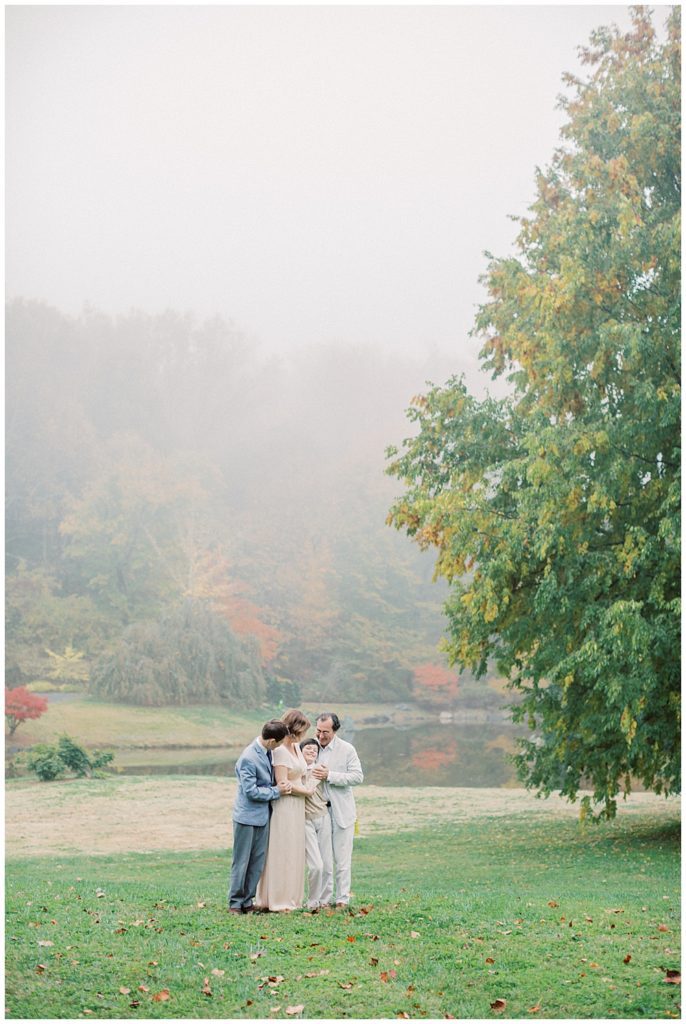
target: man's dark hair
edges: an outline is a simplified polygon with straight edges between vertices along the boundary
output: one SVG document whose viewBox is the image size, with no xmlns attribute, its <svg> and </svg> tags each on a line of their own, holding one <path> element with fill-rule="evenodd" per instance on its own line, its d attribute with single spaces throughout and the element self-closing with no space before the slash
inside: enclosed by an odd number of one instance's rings
<svg viewBox="0 0 686 1024">
<path fill-rule="evenodd" d="M 318 749 L 320 745 L 315 737 L 307 738 L 300 742 L 299 746 L 301 750 L 308 745 L 315 745 Z"/>
<path fill-rule="evenodd" d="M 272 739 L 282 741 L 288 733 L 288 728 L 286 724 L 280 720 L 272 719 L 263 725 L 261 733 L 262 739 L 266 741 Z"/>
<path fill-rule="evenodd" d="M 332 722 L 332 728 L 335 733 L 340 729 L 340 721 L 338 717 L 335 713 L 327 712 L 321 712 L 317 717 L 316 721 L 318 722 L 326 718 L 330 718 Z"/>
</svg>

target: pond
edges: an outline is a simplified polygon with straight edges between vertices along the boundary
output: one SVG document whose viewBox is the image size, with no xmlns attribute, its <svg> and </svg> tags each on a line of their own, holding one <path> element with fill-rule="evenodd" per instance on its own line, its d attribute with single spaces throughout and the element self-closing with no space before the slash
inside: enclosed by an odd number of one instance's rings
<svg viewBox="0 0 686 1024">
<path fill-rule="evenodd" d="M 523 732 L 504 722 L 441 723 L 431 722 L 405 729 L 386 725 L 342 732 L 342 736 L 354 743 L 360 757 L 368 784 L 385 786 L 508 787 L 518 784 L 508 756 L 516 750 L 515 738 Z M 133 750 L 119 752 L 115 759 L 116 769 L 122 774 L 190 774 L 233 775 L 235 760 L 225 748 Z"/>
</svg>

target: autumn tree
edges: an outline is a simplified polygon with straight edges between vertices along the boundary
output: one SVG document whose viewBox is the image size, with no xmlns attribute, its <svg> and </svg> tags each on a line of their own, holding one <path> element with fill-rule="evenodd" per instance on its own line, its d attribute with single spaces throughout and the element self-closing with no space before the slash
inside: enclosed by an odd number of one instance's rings
<svg viewBox="0 0 686 1024">
<path fill-rule="evenodd" d="M 417 399 L 409 414 L 419 433 L 391 453 L 390 472 L 405 481 L 407 493 L 394 504 L 389 519 L 424 546 L 438 548 L 436 573 L 450 581 L 448 654 L 452 663 L 483 674 L 492 660 L 522 696 L 512 715 L 535 731 L 517 755 L 521 779 L 546 795 L 555 789 L 572 799 L 589 784 L 606 817 L 615 814 L 617 793 L 629 791 L 632 777 L 659 793 L 679 789 L 680 652 L 680 335 L 680 10 L 670 12 L 664 43 L 658 40 L 646 8 L 635 8 L 629 33 L 601 28 L 581 53 L 588 77 L 565 79 L 572 94 L 560 101 L 568 117 L 549 169 L 537 173 L 537 194 L 529 215 L 521 220 L 515 256 L 491 260 L 484 279 L 489 298 L 476 317 L 483 367 L 510 383 L 508 398 L 477 400 L 457 378 Z"/>
<path fill-rule="evenodd" d="M 11 689 L 5 688 L 5 716 L 10 736 L 12 736 L 20 724 L 26 720 L 39 718 L 48 708 L 48 701 L 31 692 L 24 687 L 18 687 Z"/>
<path fill-rule="evenodd" d="M 253 637 L 236 637 L 223 617 L 216 613 L 207 601 L 185 600 L 165 613 L 160 619 L 133 623 L 125 629 L 115 644 L 96 661 L 91 678 L 92 691 L 105 699 L 150 706 L 224 703 L 232 707 L 257 708 L 266 696 L 266 680 L 262 670 L 258 643 Z"/>
<path fill-rule="evenodd" d="M 459 681 L 456 673 L 447 669 L 444 665 L 433 662 L 429 662 L 416 666 L 413 673 L 413 696 L 419 703 L 430 706 L 447 708 L 453 705 L 459 691 Z"/>
</svg>

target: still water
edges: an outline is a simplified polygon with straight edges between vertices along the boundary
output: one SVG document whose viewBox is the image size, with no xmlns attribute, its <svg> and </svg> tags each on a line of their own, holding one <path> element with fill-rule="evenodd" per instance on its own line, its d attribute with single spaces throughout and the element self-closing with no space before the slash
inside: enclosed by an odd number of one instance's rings
<svg viewBox="0 0 686 1024">
<path fill-rule="evenodd" d="M 406 729 L 398 729 L 390 726 L 370 727 L 354 731 L 341 732 L 342 736 L 355 744 L 363 766 L 366 784 L 385 786 L 425 786 L 500 787 L 512 785 L 515 780 L 515 773 L 508 756 L 515 751 L 515 737 L 523 732 L 506 722 L 446 724 L 434 722 Z M 202 750 L 129 751 L 116 756 L 114 768 L 123 774 L 190 774 L 233 775 L 235 758 L 229 757 L 225 748 L 206 748 Z"/>
</svg>

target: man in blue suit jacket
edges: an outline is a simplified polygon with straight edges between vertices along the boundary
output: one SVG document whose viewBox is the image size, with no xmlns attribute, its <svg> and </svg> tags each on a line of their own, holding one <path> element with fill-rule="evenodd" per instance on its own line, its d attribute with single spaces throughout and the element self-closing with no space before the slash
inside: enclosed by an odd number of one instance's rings
<svg viewBox="0 0 686 1024">
<path fill-rule="evenodd" d="M 236 914 L 251 913 L 257 885 L 263 869 L 268 845 L 270 802 L 290 792 L 291 785 L 288 781 L 274 785 L 271 752 L 281 744 L 288 733 L 288 727 L 280 720 L 271 720 L 263 726 L 261 734 L 243 751 L 235 766 L 238 786 L 233 812 L 233 852 L 229 894 L 229 911 Z"/>
</svg>

